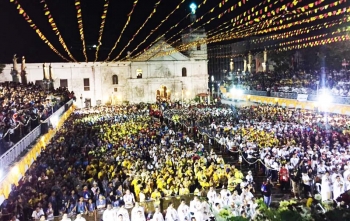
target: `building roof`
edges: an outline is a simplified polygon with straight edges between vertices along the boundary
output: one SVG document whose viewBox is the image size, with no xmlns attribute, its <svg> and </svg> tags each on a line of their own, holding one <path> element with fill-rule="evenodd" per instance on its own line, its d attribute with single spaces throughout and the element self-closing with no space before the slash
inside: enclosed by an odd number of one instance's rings
<svg viewBox="0 0 350 221">
<path fill-rule="evenodd" d="M 161 39 L 155 44 L 149 48 L 143 53 L 137 57 L 132 60 L 133 61 L 140 61 L 138 62 L 147 61 L 188 61 L 191 59 L 185 55 L 169 44 L 163 39 Z"/>
</svg>

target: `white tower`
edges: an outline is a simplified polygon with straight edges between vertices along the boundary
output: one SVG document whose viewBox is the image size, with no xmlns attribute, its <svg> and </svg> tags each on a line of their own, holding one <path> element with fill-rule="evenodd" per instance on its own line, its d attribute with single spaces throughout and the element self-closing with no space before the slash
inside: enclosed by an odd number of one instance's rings
<svg viewBox="0 0 350 221">
<path fill-rule="evenodd" d="M 192 44 L 188 47 L 185 48 L 187 49 L 183 51 L 186 55 L 193 59 L 198 60 L 207 60 L 207 44 L 205 44 L 204 40 L 206 39 L 207 35 L 204 28 L 198 28 L 200 29 L 192 28 L 191 28 L 187 30 L 182 35 L 182 44 L 187 46 L 190 44 Z M 190 18 L 191 24 L 194 24 L 196 20 L 196 11 L 197 7 L 193 2 L 190 6 L 191 10 L 191 13 Z"/>
</svg>

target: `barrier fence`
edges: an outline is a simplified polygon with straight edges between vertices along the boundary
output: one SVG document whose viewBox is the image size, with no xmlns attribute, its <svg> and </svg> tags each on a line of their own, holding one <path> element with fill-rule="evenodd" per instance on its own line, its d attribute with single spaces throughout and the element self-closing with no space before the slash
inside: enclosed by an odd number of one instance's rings
<svg viewBox="0 0 350 221">
<path fill-rule="evenodd" d="M 268 93 L 267 91 L 247 90 L 243 90 L 243 94 L 248 95 L 262 96 L 266 96 L 280 98 L 292 99 L 296 100 L 298 96 L 298 93 L 294 92 L 272 92 Z M 343 104 L 350 104 L 350 97 L 344 97 L 340 96 L 332 95 L 332 103 Z M 319 99 L 317 95 L 313 94 L 308 94 L 307 100 L 310 101 L 318 101 Z"/>
<path fill-rule="evenodd" d="M 39 125 L 35 127 L 35 128 L 19 141 L 3 154 L 0 157 L 0 167 L 3 172 L 5 172 L 10 165 L 15 162 L 18 157 L 39 137 L 40 137 L 42 133 L 42 128 L 40 123 Z M 48 118 L 43 122 L 41 123 L 46 123 L 53 119 L 57 119 L 73 104 L 73 100 L 70 100 L 64 105 L 55 112 Z M 0 177 L 1 182 L 3 177 Z"/>
</svg>

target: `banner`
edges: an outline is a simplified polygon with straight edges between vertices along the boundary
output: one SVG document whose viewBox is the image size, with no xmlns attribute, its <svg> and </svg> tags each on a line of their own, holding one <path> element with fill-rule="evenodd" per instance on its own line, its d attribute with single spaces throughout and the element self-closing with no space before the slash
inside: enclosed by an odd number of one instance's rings
<svg viewBox="0 0 350 221">
<path fill-rule="evenodd" d="M 308 95 L 309 94 L 298 94 L 297 96 L 297 100 L 300 101 L 307 101 Z"/>
</svg>

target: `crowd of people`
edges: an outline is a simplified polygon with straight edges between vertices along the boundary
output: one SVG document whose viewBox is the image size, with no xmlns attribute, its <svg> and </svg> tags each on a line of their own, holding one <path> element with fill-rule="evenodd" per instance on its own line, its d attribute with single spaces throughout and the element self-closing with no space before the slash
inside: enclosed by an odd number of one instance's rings
<svg viewBox="0 0 350 221">
<path fill-rule="evenodd" d="M 141 104 L 126 106 L 103 106 L 77 110 L 64 124 L 52 141 L 28 170 L 18 186 L 14 188 L 9 197 L 2 205 L 2 213 L 15 215 L 19 220 L 27 220 L 29 216 L 34 219 L 52 220 L 54 216 L 63 215 L 62 220 L 83 220 L 82 214 L 88 216 L 100 214 L 103 220 L 209 220 L 225 209 L 235 215 L 253 219 L 257 212 L 258 205 L 254 196 L 258 194 L 263 196 L 265 204 L 270 207 L 273 186 L 277 183 L 283 192 L 287 193 L 291 190 L 295 198 L 308 198 L 319 195 L 323 201 L 336 201 L 340 206 L 339 196 L 350 188 L 350 144 L 349 117 L 337 114 L 329 114 L 297 109 L 289 109 L 268 105 L 256 105 L 240 107 L 226 106 L 194 106 L 180 107 L 176 105 L 166 105 L 162 106 Z M 235 165 L 229 165 L 214 151 L 213 146 L 219 146 L 226 153 L 251 169 L 243 174 Z M 267 179 L 262 184 L 255 182 L 255 175 L 260 173 L 265 174 Z"/>
<path fill-rule="evenodd" d="M 338 96 L 346 97 L 350 96 L 350 81 L 347 72 L 344 71 L 340 72 L 329 72 L 323 73 L 323 72 L 311 74 L 307 74 L 300 72 L 296 73 L 292 73 L 281 75 L 272 74 L 266 73 L 261 73 L 253 75 L 241 76 L 239 80 L 234 81 L 233 84 L 238 85 L 245 90 L 269 91 L 272 92 L 284 92 L 304 94 L 316 94 L 321 90 L 333 95 Z"/>
<path fill-rule="evenodd" d="M 257 205 L 253 195 L 255 191 L 253 183 L 246 181 L 245 176 L 250 174 L 244 174 L 233 165 L 228 165 L 213 151 L 205 148 L 203 141 L 170 121 L 152 116 L 156 107 L 147 105 L 98 107 L 89 109 L 77 110 L 64 124 L 63 128 L 57 133 L 52 141 L 28 170 L 17 188 L 12 191 L 10 197 L 2 204 L 2 214 L 10 213 L 16 215 L 19 220 L 26 220 L 30 217 L 36 220 L 43 219 L 51 220 L 54 216 L 63 215 L 63 220 L 73 219 L 78 220 L 82 219 L 79 214 L 92 215 L 97 211 L 102 214 L 102 220 L 143 220 L 147 219 L 159 220 L 208 220 L 223 209 L 229 207 L 237 216 L 254 217 Z"/>
<path fill-rule="evenodd" d="M 61 106 L 74 96 L 74 94 L 69 92 L 66 88 L 61 88 L 48 90 L 39 85 L 35 85 L 32 83 L 26 84 L 22 84 L 14 82 L 6 82 L 0 84 L 0 123 L 1 145 L 0 152 L 4 152 L 12 145 L 17 142 L 27 134 L 34 128 L 39 125 L 40 120 L 44 120 Z"/>
<path fill-rule="evenodd" d="M 169 110 L 170 117 L 176 115 L 178 120 L 190 125 L 196 130 L 201 130 L 211 138 L 211 143 L 216 143 L 231 153 L 258 173 L 263 171 L 272 182 L 278 182 L 283 191 L 292 190 L 295 198 L 308 198 L 318 193 L 323 201 L 336 201 L 342 193 L 350 189 L 350 137 L 349 130 L 350 118 L 344 115 L 320 113 L 297 109 L 291 109 L 267 105 L 249 106 L 237 108 L 233 107 L 227 108 L 183 109 L 179 111 Z M 260 163 L 262 171 L 257 171 Z M 266 203 L 271 199 L 267 198 Z"/>
</svg>

